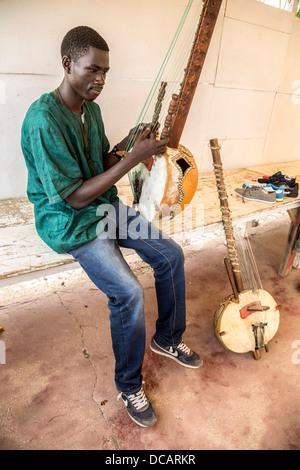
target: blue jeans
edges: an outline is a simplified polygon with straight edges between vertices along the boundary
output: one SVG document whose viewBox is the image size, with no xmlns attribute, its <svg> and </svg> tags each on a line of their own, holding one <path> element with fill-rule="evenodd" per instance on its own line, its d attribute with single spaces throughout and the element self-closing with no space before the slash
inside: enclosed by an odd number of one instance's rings
<svg viewBox="0 0 300 470">
<path fill-rule="evenodd" d="M 185 291 L 184 256 L 180 246 L 133 210 L 120 202 L 109 206 L 108 214 L 104 220 L 107 224 L 106 229 L 93 240 L 70 252 L 97 287 L 108 296 L 112 341 L 116 364 L 115 371 L 115 382 L 118 390 L 124 392 L 135 392 L 140 389 L 142 382 L 142 366 L 145 349 L 144 290 L 125 260 L 119 247 L 134 249 L 139 256 L 153 268 L 155 280 L 158 314 L 156 325 L 155 341 L 162 346 L 177 345 L 180 341 L 186 326 Z"/>
</svg>

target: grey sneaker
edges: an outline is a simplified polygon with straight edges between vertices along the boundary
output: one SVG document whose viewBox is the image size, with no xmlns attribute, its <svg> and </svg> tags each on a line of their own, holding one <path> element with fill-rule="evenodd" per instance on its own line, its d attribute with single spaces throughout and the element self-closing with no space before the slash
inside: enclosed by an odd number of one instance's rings
<svg viewBox="0 0 300 470">
<path fill-rule="evenodd" d="M 271 203 L 271 204 L 276 202 L 276 192 L 269 192 L 263 189 L 263 188 L 256 187 L 253 187 L 249 188 L 241 188 L 235 189 L 235 193 L 240 197 L 244 199 L 249 200 L 266 203 Z"/>
<path fill-rule="evenodd" d="M 122 392 L 118 395 L 118 399 L 122 398 L 128 414 L 133 421 L 140 426 L 145 427 L 149 427 L 154 425 L 157 421 L 156 415 L 153 409 L 151 404 L 147 398 L 142 387 L 138 392 L 134 393 L 128 393 Z"/>
<path fill-rule="evenodd" d="M 191 368 L 195 369 L 201 367 L 203 363 L 202 358 L 196 353 L 186 346 L 183 340 L 176 346 L 172 346 L 162 347 L 156 342 L 153 337 L 150 345 L 150 349 L 157 354 L 162 355 L 171 359 L 175 361 L 184 367 Z"/>
</svg>

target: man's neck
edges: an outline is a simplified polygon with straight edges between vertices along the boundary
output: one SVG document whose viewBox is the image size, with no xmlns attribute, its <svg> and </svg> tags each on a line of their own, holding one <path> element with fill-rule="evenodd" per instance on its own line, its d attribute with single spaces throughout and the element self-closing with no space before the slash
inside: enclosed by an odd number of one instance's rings
<svg viewBox="0 0 300 470">
<path fill-rule="evenodd" d="M 82 114 L 84 100 L 74 93 L 72 89 L 66 84 L 64 80 L 63 81 L 58 88 L 58 90 L 59 96 L 64 105 L 72 112 L 78 114 Z"/>
</svg>

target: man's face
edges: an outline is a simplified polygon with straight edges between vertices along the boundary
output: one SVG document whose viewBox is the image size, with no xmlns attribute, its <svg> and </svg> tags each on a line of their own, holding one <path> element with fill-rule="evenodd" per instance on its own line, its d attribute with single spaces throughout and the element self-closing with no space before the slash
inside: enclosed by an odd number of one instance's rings
<svg viewBox="0 0 300 470">
<path fill-rule="evenodd" d="M 90 46 L 90 48 L 86 54 L 75 61 L 71 59 L 68 75 L 68 83 L 79 97 L 88 101 L 93 101 L 98 97 L 104 87 L 106 76 L 109 70 L 109 53 Z"/>
</svg>

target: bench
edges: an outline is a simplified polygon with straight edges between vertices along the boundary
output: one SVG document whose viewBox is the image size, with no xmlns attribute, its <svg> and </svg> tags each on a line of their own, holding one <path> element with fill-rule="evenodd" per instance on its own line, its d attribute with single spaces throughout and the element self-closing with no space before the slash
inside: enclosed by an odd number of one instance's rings
<svg viewBox="0 0 300 470">
<path fill-rule="evenodd" d="M 54 252 L 40 239 L 35 230 L 34 221 L 33 207 L 26 197 L 17 197 L 13 198 L 0 200 L 0 228 L 1 236 L 0 259 L 0 287 L 20 282 L 33 277 L 40 277 L 61 271 L 79 268 L 78 263 L 68 254 L 58 254 Z M 242 186 L 243 183 L 250 184 L 254 182 L 263 175 L 270 175 L 280 170 L 285 174 L 295 177 L 300 183 L 300 162 L 294 161 L 225 171 L 225 177 L 233 221 L 233 225 L 243 224 L 266 217 L 277 212 L 287 211 L 291 214 L 300 207 L 300 193 L 297 198 L 286 198 L 282 201 L 272 204 L 267 204 L 250 201 L 244 201 L 235 195 L 234 189 Z M 210 172 L 199 174 L 199 181 L 197 190 L 192 202 L 180 216 L 162 225 L 162 229 L 184 244 L 184 237 L 198 238 L 207 233 L 222 230 L 221 214 L 214 173 Z M 132 198 L 130 187 L 127 183 L 118 186 L 120 196 L 126 203 L 131 204 Z M 291 247 L 287 247 L 285 255 L 285 262 L 290 255 Z M 184 218 L 184 228 L 182 223 Z M 185 233 L 183 238 L 183 228 Z M 295 223 L 292 219 L 291 224 Z"/>
</svg>

